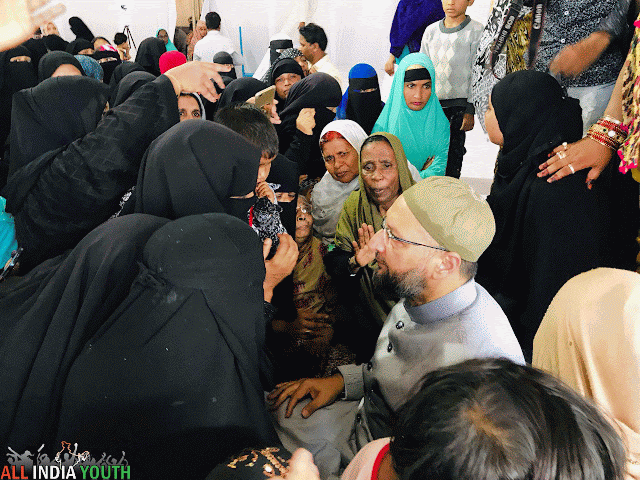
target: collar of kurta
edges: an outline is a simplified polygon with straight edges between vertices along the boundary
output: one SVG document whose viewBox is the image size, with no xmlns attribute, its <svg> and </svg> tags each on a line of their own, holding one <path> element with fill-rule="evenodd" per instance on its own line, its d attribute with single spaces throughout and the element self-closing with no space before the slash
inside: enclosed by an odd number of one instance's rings
<svg viewBox="0 0 640 480">
<path fill-rule="evenodd" d="M 475 281 L 471 279 L 463 285 L 455 290 L 437 299 L 422 305 L 414 306 L 409 306 L 404 302 L 405 308 L 411 320 L 416 323 L 425 325 L 444 320 L 458 314 L 470 306 L 476 300 L 477 294 Z"/>
</svg>

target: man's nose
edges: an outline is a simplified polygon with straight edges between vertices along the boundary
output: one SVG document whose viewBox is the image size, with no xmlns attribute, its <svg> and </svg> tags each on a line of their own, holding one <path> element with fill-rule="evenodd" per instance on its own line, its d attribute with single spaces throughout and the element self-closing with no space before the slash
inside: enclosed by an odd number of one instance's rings
<svg viewBox="0 0 640 480">
<path fill-rule="evenodd" d="M 374 235 L 370 241 L 370 247 L 378 252 L 383 252 L 385 248 L 385 234 L 383 229 L 381 229 L 376 233 Z"/>
</svg>

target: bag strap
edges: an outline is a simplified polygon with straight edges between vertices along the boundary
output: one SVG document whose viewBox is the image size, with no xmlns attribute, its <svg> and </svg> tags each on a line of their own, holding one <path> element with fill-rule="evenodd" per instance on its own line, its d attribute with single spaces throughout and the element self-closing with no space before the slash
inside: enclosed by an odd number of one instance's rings
<svg viewBox="0 0 640 480">
<path fill-rule="evenodd" d="M 491 50 L 491 56 L 490 63 L 492 71 L 497 78 L 494 69 L 499 55 L 505 47 L 508 38 L 521 12 L 524 5 L 524 0 L 513 0 L 508 10 L 496 40 Z M 532 66 L 536 57 L 542 31 L 544 16 L 546 9 L 547 0 L 533 0 L 532 19 L 529 48 L 528 49 L 528 69 Z"/>
</svg>

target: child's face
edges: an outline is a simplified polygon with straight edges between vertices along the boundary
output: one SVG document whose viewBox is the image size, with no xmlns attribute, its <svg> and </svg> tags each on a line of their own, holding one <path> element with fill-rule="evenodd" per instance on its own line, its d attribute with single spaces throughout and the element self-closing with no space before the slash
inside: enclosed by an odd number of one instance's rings
<svg viewBox="0 0 640 480">
<path fill-rule="evenodd" d="M 310 206 L 303 196 L 299 196 L 298 199 L 296 211 L 296 226 L 295 239 L 298 244 L 302 243 L 308 239 L 311 234 L 312 230 L 313 221 L 311 213 L 311 208 Z"/>
<path fill-rule="evenodd" d="M 466 15 L 466 10 L 472 3 L 473 5 L 473 0 L 442 0 L 442 4 L 444 12 L 446 17 L 455 18 Z"/>
<path fill-rule="evenodd" d="M 504 144 L 504 140 L 503 135 L 500 129 L 492 103 L 490 97 L 488 107 L 485 113 L 485 127 L 488 135 L 491 142 L 497 145 L 501 146 Z"/>
</svg>

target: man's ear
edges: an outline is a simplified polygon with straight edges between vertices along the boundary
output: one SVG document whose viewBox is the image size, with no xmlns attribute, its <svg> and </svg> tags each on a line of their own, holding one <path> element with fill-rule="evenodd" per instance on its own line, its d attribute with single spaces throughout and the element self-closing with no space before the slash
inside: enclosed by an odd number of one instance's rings
<svg viewBox="0 0 640 480">
<path fill-rule="evenodd" d="M 446 252 L 441 255 L 440 262 L 435 271 L 435 276 L 438 277 L 443 278 L 459 271 L 461 263 L 461 259 L 460 255 L 455 252 Z"/>
</svg>

